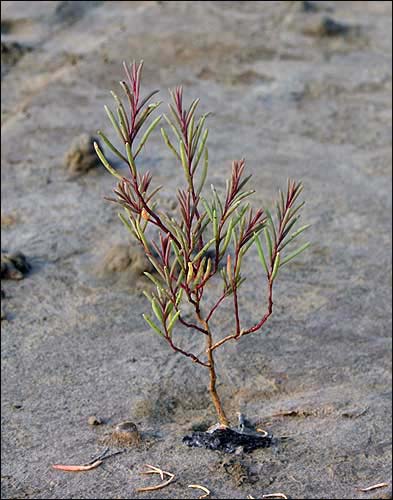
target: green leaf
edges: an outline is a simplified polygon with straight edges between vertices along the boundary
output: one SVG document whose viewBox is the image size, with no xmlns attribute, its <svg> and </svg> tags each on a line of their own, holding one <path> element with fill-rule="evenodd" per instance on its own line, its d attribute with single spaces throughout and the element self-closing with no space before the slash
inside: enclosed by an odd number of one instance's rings
<svg viewBox="0 0 393 500">
<path fill-rule="evenodd" d="M 207 140 L 208 134 L 208 129 L 205 129 L 204 134 L 203 132 L 201 143 L 198 149 L 198 152 L 195 161 L 193 162 L 193 166 L 194 170 L 195 170 L 199 162 L 201 157 Z"/>
<path fill-rule="evenodd" d="M 192 116 L 188 125 L 187 138 L 188 144 L 191 144 L 192 140 L 193 132 L 194 130 L 195 120 L 194 116 Z"/>
<path fill-rule="evenodd" d="M 127 136 L 124 136 L 119 125 L 116 120 L 111 110 L 106 106 L 104 106 L 104 108 L 115 130 L 119 136 L 122 141 L 125 142 L 128 140 Z"/>
<path fill-rule="evenodd" d="M 311 245 L 309 244 L 311 243 L 307 242 L 299 248 L 293 252 L 284 259 L 282 260 L 281 265 L 282 266 L 284 265 L 301 253 L 305 250 Z"/>
<path fill-rule="evenodd" d="M 150 273 L 146 271 L 145 270 L 143 274 L 144 274 L 155 284 L 158 289 L 164 290 L 162 283 L 161 284 L 157 278 L 156 278 Z"/>
<path fill-rule="evenodd" d="M 196 193 L 197 197 L 199 196 L 202 190 L 205 183 L 208 170 L 208 148 L 206 148 L 205 151 L 204 161 L 202 170 L 201 177 Z"/>
<path fill-rule="evenodd" d="M 126 150 L 128 161 L 128 163 L 131 169 L 133 175 L 135 178 L 137 173 L 136 171 L 136 167 L 134 158 L 132 154 L 130 142 L 126 142 Z"/>
<path fill-rule="evenodd" d="M 203 247 L 192 260 L 192 262 L 193 264 L 197 262 L 206 252 L 215 241 L 217 239 L 213 238 L 203 246 Z"/>
<path fill-rule="evenodd" d="M 118 107 L 117 110 L 117 114 L 118 120 L 122 134 L 125 140 L 129 140 L 129 134 L 127 126 L 127 119 L 125 115 L 123 112 L 121 107 Z"/>
<path fill-rule="evenodd" d="M 168 117 L 168 116 L 164 114 L 164 118 L 167 122 L 169 126 L 170 126 L 172 130 L 179 142 L 182 140 L 181 137 L 180 133 L 176 126 L 173 123 Z"/>
<path fill-rule="evenodd" d="M 194 286 L 198 286 L 200 283 L 202 279 L 202 277 L 204 273 L 205 268 L 206 256 L 204 256 L 201 261 L 196 275 L 194 279 Z"/>
<path fill-rule="evenodd" d="M 124 178 L 109 164 L 104 155 L 95 141 L 94 143 L 94 147 L 97 154 L 104 166 L 112 175 L 121 180 Z"/>
<path fill-rule="evenodd" d="M 264 210 L 267 216 L 272 232 L 274 240 L 274 242 L 277 242 L 277 236 L 274 223 L 270 210 L 268 210 L 267 208 Z"/>
<path fill-rule="evenodd" d="M 170 320 L 169 325 L 168 323 L 167 330 L 170 335 L 176 322 L 177 321 L 180 314 L 180 311 L 177 311 L 172 317 Z"/>
<path fill-rule="evenodd" d="M 115 154 L 122 160 L 127 163 L 127 158 L 117 149 L 101 131 L 97 131 L 98 134 L 104 142 L 114 154 Z"/>
<path fill-rule="evenodd" d="M 222 257 L 225 253 L 229 244 L 231 237 L 233 229 L 233 219 L 230 219 L 225 236 L 223 244 L 221 251 L 221 255 Z"/>
<path fill-rule="evenodd" d="M 160 322 L 163 322 L 163 314 L 161 309 L 156 299 L 153 297 L 151 304 L 153 311 Z"/>
<path fill-rule="evenodd" d="M 145 144 L 148 138 L 160 121 L 162 117 L 160 115 L 153 121 L 147 129 L 142 138 L 135 153 L 134 157 L 137 157 L 139 153 Z"/>
<path fill-rule="evenodd" d="M 311 226 L 312 225 L 308 224 L 303 226 L 293 233 L 283 245 L 281 245 L 281 250 L 290 243 L 298 236 L 301 234 Z"/>
<path fill-rule="evenodd" d="M 198 98 L 194 100 L 190 106 L 189 110 L 187 114 L 187 119 L 194 116 L 195 111 L 200 101 L 200 99 Z"/>
<path fill-rule="evenodd" d="M 280 264 L 280 254 L 281 253 L 277 252 L 273 267 L 272 273 L 270 279 L 272 281 L 274 280 L 277 274 Z"/>
<path fill-rule="evenodd" d="M 136 239 L 138 239 L 138 235 L 137 234 L 131 225 L 129 221 L 125 218 L 123 214 L 119 213 L 118 214 L 118 215 L 120 219 L 125 226 Z"/>
<path fill-rule="evenodd" d="M 164 128 L 161 128 L 161 133 L 164 140 L 169 149 L 170 149 L 178 160 L 181 161 L 180 155 L 179 154 L 176 150 L 175 148 L 170 141 L 170 140 Z"/>
<path fill-rule="evenodd" d="M 269 272 L 268 268 L 264 254 L 263 248 L 261 242 L 257 233 L 254 233 L 254 240 L 256 244 L 259 257 L 263 267 L 264 267 L 266 273 L 268 276 Z"/>
<path fill-rule="evenodd" d="M 220 199 L 215 187 L 213 186 L 215 185 L 211 184 L 211 188 L 212 192 L 217 204 L 218 207 L 219 205 L 220 211 L 221 216 L 223 213 L 223 206 Z"/>
<path fill-rule="evenodd" d="M 212 220 L 213 226 L 213 232 L 215 240 L 218 240 L 219 236 L 218 231 L 218 221 L 217 212 L 216 208 L 213 208 L 212 214 L 213 218 L 213 222 Z"/>
<path fill-rule="evenodd" d="M 161 336 L 165 338 L 165 336 L 164 334 L 155 323 L 151 320 L 149 316 L 145 314 L 142 315 L 145 320 L 152 329 Z"/>
<path fill-rule="evenodd" d="M 265 237 L 268 250 L 270 258 L 270 261 L 272 261 L 273 250 L 271 237 L 267 226 L 266 228 L 265 226 L 264 231 Z"/>
<path fill-rule="evenodd" d="M 191 175 L 189 169 L 188 161 L 185 147 L 183 141 L 180 141 L 180 147 L 181 161 L 184 171 L 187 181 L 190 187 L 192 186 L 192 182 Z"/>
<path fill-rule="evenodd" d="M 128 131 L 129 127 L 129 124 L 126 112 L 122 102 L 115 92 L 111 91 L 111 95 L 112 95 L 116 102 L 118 107 L 120 108 L 124 119 L 126 123 L 127 129 Z"/>
<path fill-rule="evenodd" d="M 213 222 L 213 215 L 212 210 L 207 201 L 205 198 L 201 197 L 201 199 L 202 203 L 211 222 Z"/>
</svg>

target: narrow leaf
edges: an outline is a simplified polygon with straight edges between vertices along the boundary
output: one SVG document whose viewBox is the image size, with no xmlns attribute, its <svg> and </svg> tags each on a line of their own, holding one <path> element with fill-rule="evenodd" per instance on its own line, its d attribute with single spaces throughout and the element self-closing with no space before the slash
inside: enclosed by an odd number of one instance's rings
<svg viewBox="0 0 393 500">
<path fill-rule="evenodd" d="M 267 275 L 269 274 L 269 272 L 268 268 L 264 254 L 263 248 L 261 242 L 257 233 L 254 233 L 254 240 L 256 244 L 259 257 L 262 264 L 264 268 Z"/>
<path fill-rule="evenodd" d="M 175 148 L 170 141 L 170 140 L 164 128 L 161 128 L 161 133 L 164 140 L 169 149 L 170 149 L 178 160 L 181 161 L 180 155 L 179 154 L 176 150 Z"/>
<path fill-rule="evenodd" d="M 273 267 L 272 273 L 270 279 L 272 281 L 274 280 L 277 274 L 280 264 L 280 254 L 281 253 L 277 252 Z"/>
<path fill-rule="evenodd" d="M 143 317 L 148 324 L 156 333 L 165 338 L 165 336 L 164 334 L 155 323 L 151 320 L 149 316 L 145 314 L 142 314 Z"/>
<path fill-rule="evenodd" d="M 114 176 L 121 180 L 124 178 L 109 164 L 104 155 L 95 141 L 94 143 L 94 147 L 97 154 L 99 158 L 107 170 Z"/>
<path fill-rule="evenodd" d="M 301 253 L 305 250 L 310 246 L 310 243 L 308 241 L 307 243 L 303 245 L 299 248 L 286 257 L 286 258 L 282 260 L 281 265 L 282 266 L 284 265 Z"/>
<path fill-rule="evenodd" d="M 136 157 L 139 153 L 145 144 L 148 138 L 160 121 L 162 117 L 160 115 L 152 122 L 144 134 L 136 151 L 134 156 Z"/>
<path fill-rule="evenodd" d="M 114 154 L 115 154 L 122 160 L 127 163 L 127 158 L 112 144 L 106 136 L 106 135 L 101 132 L 102 131 L 97 131 L 98 134 L 104 142 Z"/>
</svg>

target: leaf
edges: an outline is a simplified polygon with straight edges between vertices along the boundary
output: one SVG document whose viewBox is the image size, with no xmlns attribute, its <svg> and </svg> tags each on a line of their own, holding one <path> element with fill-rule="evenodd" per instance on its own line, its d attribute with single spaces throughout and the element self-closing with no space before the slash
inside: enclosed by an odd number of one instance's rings
<svg viewBox="0 0 393 500">
<path fill-rule="evenodd" d="M 117 149 L 101 131 L 97 131 L 98 134 L 104 142 L 109 148 L 115 154 L 122 160 L 127 163 L 127 158 Z"/>
<path fill-rule="evenodd" d="M 199 120 L 196 130 L 194 134 L 194 141 L 192 147 L 192 157 L 194 157 L 200 138 L 203 128 L 206 119 L 210 113 L 205 113 Z"/>
<path fill-rule="evenodd" d="M 170 321 L 167 328 L 169 334 L 171 334 L 171 333 L 176 322 L 180 314 L 180 310 L 176 312 L 170 320 Z"/>
<path fill-rule="evenodd" d="M 223 245 L 221 251 L 221 252 L 222 257 L 225 253 L 229 244 L 231 237 L 233 229 L 233 219 L 230 219 L 225 236 Z"/>
<path fill-rule="evenodd" d="M 145 144 L 148 138 L 153 131 L 161 120 L 162 116 L 161 115 L 157 117 L 156 118 L 150 125 L 142 137 L 142 138 L 136 151 L 134 157 L 137 157 L 139 153 Z"/>
<path fill-rule="evenodd" d="M 153 296 L 151 303 L 151 304 L 153 311 L 155 314 L 158 320 L 161 322 L 163 321 L 163 314 L 157 301 Z"/>
<path fill-rule="evenodd" d="M 277 236 L 274 223 L 270 210 L 269 211 L 266 207 L 265 210 L 264 210 L 266 214 L 271 227 L 272 232 L 275 244 L 277 241 Z"/>
<path fill-rule="evenodd" d="M 181 137 L 180 132 L 170 119 L 168 117 L 166 114 L 163 114 L 164 118 L 168 124 L 171 128 L 172 130 L 179 142 L 181 141 Z"/>
<path fill-rule="evenodd" d="M 312 226 L 310 224 L 306 224 L 308 225 L 305 225 L 300 228 L 290 236 L 288 240 L 281 245 L 281 250 L 290 243 L 298 236 L 310 227 Z"/>
<path fill-rule="evenodd" d="M 219 236 L 218 231 L 218 221 L 217 212 L 216 208 L 213 208 L 212 214 L 213 218 L 212 222 L 213 224 L 213 232 L 215 240 L 218 240 Z"/>
<path fill-rule="evenodd" d="M 133 155 L 132 156 L 131 146 L 129 142 L 126 142 L 125 147 L 126 145 L 126 150 L 128 161 L 128 163 L 131 169 L 133 175 L 135 178 L 137 174 L 136 169 L 135 161 Z"/>
<path fill-rule="evenodd" d="M 112 175 L 121 180 L 124 178 L 109 164 L 109 163 L 100 149 L 97 143 L 98 142 L 94 142 L 94 147 L 97 154 L 104 166 Z"/>
<path fill-rule="evenodd" d="M 273 250 L 271 237 L 267 226 L 266 228 L 265 226 L 264 231 L 265 237 L 268 250 L 270 258 L 270 261 L 272 261 Z"/>
<path fill-rule="evenodd" d="M 115 92 L 111 91 L 111 95 L 112 95 L 116 102 L 118 107 L 120 108 L 124 119 L 125 119 L 126 125 L 127 130 L 129 130 L 129 124 L 126 112 L 122 102 Z"/>
<path fill-rule="evenodd" d="M 186 152 L 185 147 L 183 141 L 180 141 L 180 147 L 181 161 L 185 174 L 188 183 L 191 189 L 192 183 L 192 181 L 189 169 L 188 161 Z"/>
<path fill-rule="evenodd" d="M 282 266 L 284 265 L 301 253 L 305 250 L 310 246 L 310 242 L 307 242 L 299 248 L 293 252 L 284 259 L 282 260 L 281 265 Z"/>
<path fill-rule="evenodd" d="M 216 240 L 217 239 L 213 238 L 205 244 L 201 251 L 200 250 L 192 260 L 192 262 L 193 264 L 197 262 L 203 256 Z"/>
<path fill-rule="evenodd" d="M 280 264 L 280 254 L 281 253 L 277 252 L 273 267 L 272 273 L 270 279 L 272 281 L 274 280 L 278 272 L 278 271 Z"/>
<path fill-rule="evenodd" d="M 195 170 L 199 162 L 205 146 L 208 135 L 208 129 L 205 129 L 204 134 L 203 132 L 201 143 L 198 149 L 198 152 L 196 158 L 194 162 L 194 170 Z"/>
<path fill-rule="evenodd" d="M 187 114 L 187 119 L 189 122 L 190 118 L 194 117 L 194 114 L 197 107 L 200 101 L 200 99 L 198 98 L 194 100 L 190 106 L 189 110 Z"/>
<path fill-rule="evenodd" d="M 259 257 L 262 264 L 264 268 L 267 275 L 269 274 L 268 266 L 267 265 L 263 250 L 262 245 L 260 241 L 259 236 L 257 233 L 254 233 L 254 240 L 256 244 Z"/>
<path fill-rule="evenodd" d="M 165 338 L 165 336 L 164 334 L 159 328 L 151 319 L 148 315 L 144 314 L 142 314 L 143 317 L 150 327 L 157 333 L 161 336 Z"/>
<path fill-rule="evenodd" d="M 127 136 L 124 136 L 119 125 L 116 120 L 111 110 L 106 106 L 104 106 L 104 108 L 115 130 L 119 136 L 122 141 L 125 142 L 128 140 Z"/>
<path fill-rule="evenodd" d="M 161 133 L 164 140 L 169 149 L 170 149 L 178 160 L 181 161 L 180 155 L 179 154 L 176 150 L 175 148 L 170 141 L 170 140 L 164 128 L 161 128 Z"/>
<path fill-rule="evenodd" d="M 197 197 L 199 196 L 202 190 L 205 183 L 208 170 L 208 150 L 206 147 L 205 152 L 204 161 L 202 170 L 201 177 L 196 193 Z"/>
<path fill-rule="evenodd" d="M 120 129 L 125 140 L 129 140 L 129 132 L 127 126 L 127 119 L 125 115 L 124 115 L 121 107 L 118 107 L 117 110 L 117 115 L 120 126 Z"/>
<path fill-rule="evenodd" d="M 220 213 L 222 216 L 223 212 L 223 207 L 220 199 L 216 190 L 216 189 L 212 183 L 211 185 L 211 189 L 213 193 L 213 195 L 220 209 Z"/>
<path fill-rule="evenodd" d="M 120 219 L 125 226 L 136 239 L 138 239 L 138 235 L 137 234 L 131 225 L 129 221 L 125 218 L 123 214 L 119 213 L 118 214 L 118 215 Z"/>
<path fill-rule="evenodd" d="M 202 197 L 201 198 L 202 203 L 211 222 L 213 222 L 213 215 L 212 210 L 209 205 L 206 199 Z"/>
<path fill-rule="evenodd" d="M 144 274 L 155 284 L 157 288 L 163 290 L 163 287 L 162 282 L 161 284 L 157 278 L 156 278 L 150 273 L 146 271 L 145 270 L 143 274 Z"/>
</svg>

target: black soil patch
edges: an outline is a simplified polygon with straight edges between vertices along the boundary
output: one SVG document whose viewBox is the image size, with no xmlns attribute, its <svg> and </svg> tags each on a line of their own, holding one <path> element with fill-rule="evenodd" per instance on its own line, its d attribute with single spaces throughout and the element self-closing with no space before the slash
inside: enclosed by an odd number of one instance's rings
<svg viewBox="0 0 393 500">
<path fill-rule="evenodd" d="M 256 432 L 241 432 L 228 428 L 223 429 L 219 428 L 211 432 L 194 432 L 189 436 L 185 436 L 182 442 L 191 447 L 204 447 L 208 449 L 220 451 L 227 453 L 234 453 L 237 449 L 242 448 L 244 452 L 250 452 L 258 448 L 264 448 L 269 447 L 272 443 L 272 435 L 261 435 Z"/>
</svg>

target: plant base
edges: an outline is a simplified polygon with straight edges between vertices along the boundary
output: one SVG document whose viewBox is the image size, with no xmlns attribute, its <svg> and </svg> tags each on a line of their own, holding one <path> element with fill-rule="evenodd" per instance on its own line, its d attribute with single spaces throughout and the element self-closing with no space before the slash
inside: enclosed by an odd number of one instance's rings
<svg viewBox="0 0 393 500">
<path fill-rule="evenodd" d="M 268 434 L 262 434 L 257 432 L 236 430 L 231 428 L 225 428 L 219 427 L 205 432 L 194 432 L 190 435 L 183 438 L 183 443 L 191 447 L 203 447 L 208 449 L 221 451 L 227 453 L 233 453 L 240 448 L 245 452 L 250 452 L 258 448 L 264 448 L 269 447 L 272 443 L 273 436 Z"/>
</svg>

